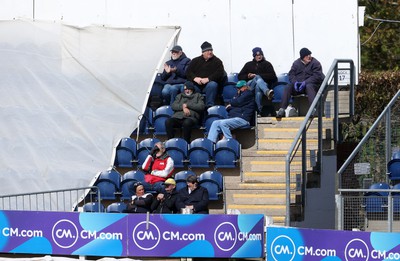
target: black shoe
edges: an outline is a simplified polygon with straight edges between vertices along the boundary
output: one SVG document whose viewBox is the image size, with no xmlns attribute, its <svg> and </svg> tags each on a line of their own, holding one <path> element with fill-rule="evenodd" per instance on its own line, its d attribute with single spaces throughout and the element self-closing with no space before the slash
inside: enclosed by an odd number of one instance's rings
<svg viewBox="0 0 400 261">
<path fill-rule="evenodd" d="M 285 117 L 285 110 L 282 108 L 280 108 L 276 115 L 276 118 L 280 118 Z"/>
</svg>

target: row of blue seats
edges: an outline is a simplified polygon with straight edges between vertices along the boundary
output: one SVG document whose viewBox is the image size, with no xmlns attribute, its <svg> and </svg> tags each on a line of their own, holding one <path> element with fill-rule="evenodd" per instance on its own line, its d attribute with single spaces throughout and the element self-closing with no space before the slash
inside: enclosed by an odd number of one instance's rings
<svg viewBox="0 0 400 261">
<path fill-rule="evenodd" d="M 241 153 L 241 145 L 236 139 L 223 139 L 214 144 L 213 142 L 205 138 L 200 138 L 193 140 L 189 145 L 183 138 L 172 138 L 165 142 L 166 151 L 174 161 L 175 167 L 180 168 L 187 166 L 191 168 L 208 168 L 212 165 L 214 165 L 216 169 L 221 168 L 233 168 L 237 167 Z M 156 138 L 148 138 L 143 140 L 138 143 L 132 138 L 127 137 L 122 139 L 116 149 L 114 166 L 124 168 L 132 168 L 136 165 L 141 166 L 151 150 L 154 146 L 160 140 Z"/>
<path fill-rule="evenodd" d="M 159 135 L 166 135 L 166 128 L 165 123 L 167 119 L 171 117 L 174 113 L 170 105 L 165 105 L 158 108 L 154 111 L 149 107 L 147 107 L 145 113 L 139 117 L 141 117 L 140 121 L 139 132 L 143 134 L 149 134 L 151 133 L 156 136 Z M 225 106 L 220 105 L 216 105 L 207 109 L 204 116 L 202 117 L 202 121 L 198 128 L 203 130 L 205 135 L 207 135 L 213 121 L 220 119 L 225 119 L 229 116 Z M 250 128 L 255 125 L 255 116 L 252 122 Z"/>
<path fill-rule="evenodd" d="M 133 184 L 137 182 L 144 182 L 145 178 L 145 173 L 140 170 L 135 170 L 129 171 L 123 175 L 113 169 L 99 173 L 95 179 L 94 186 L 98 187 L 101 199 L 110 200 L 114 200 L 118 199 L 123 200 L 129 200 L 134 193 L 133 190 Z M 223 191 L 223 175 L 218 171 L 207 171 L 202 173 L 198 177 L 200 186 L 207 188 L 210 200 L 218 200 Z M 176 189 L 178 190 L 186 186 L 186 178 L 190 175 L 197 175 L 192 171 L 180 171 L 173 176 L 176 182 Z M 156 193 L 152 191 L 146 191 L 150 193 Z"/>
<path fill-rule="evenodd" d="M 365 198 L 364 199 L 364 204 L 366 212 L 370 214 L 373 213 L 383 213 L 387 211 L 388 205 L 388 197 L 390 193 L 393 198 L 393 211 L 400 214 L 400 191 L 391 191 L 394 190 L 400 190 L 400 182 L 392 187 L 388 184 L 384 182 L 380 183 L 375 183 L 370 186 L 371 191 L 364 194 Z"/>
</svg>

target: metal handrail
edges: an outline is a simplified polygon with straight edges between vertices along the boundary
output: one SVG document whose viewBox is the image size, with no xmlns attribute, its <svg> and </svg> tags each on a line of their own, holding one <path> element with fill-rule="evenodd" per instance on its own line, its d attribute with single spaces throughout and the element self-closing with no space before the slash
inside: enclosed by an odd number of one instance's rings
<svg viewBox="0 0 400 261">
<path fill-rule="evenodd" d="M 315 98 L 310 107 L 299 129 L 285 158 L 286 178 L 286 216 L 285 225 L 290 227 L 290 164 L 293 158 L 291 157 L 299 147 L 297 145 L 301 140 L 303 152 L 305 152 L 306 146 L 306 136 L 307 124 L 311 118 L 313 121 L 314 111 L 319 102 L 322 105 L 324 94 L 328 91 L 329 81 L 332 75 L 334 80 L 334 116 L 333 120 L 334 128 L 334 140 L 336 143 L 339 139 L 339 127 L 338 116 L 339 112 L 338 97 L 339 84 L 338 75 L 338 63 L 348 63 L 350 66 L 350 94 L 349 113 L 351 118 L 354 114 L 354 97 L 355 73 L 354 62 L 350 59 L 335 59 L 327 73 L 317 93 Z M 322 151 L 322 123 L 323 107 L 319 105 L 318 111 L 318 151 L 317 160 L 321 165 Z M 306 171 L 306 153 L 301 154 L 302 161 L 302 169 L 303 181 Z M 305 185 L 303 182 L 302 187 L 303 195 L 304 197 Z"/>
<path fill-rule="evenodd" d="M 87 187 L 84 187 L 65 189 L 44 191 L 40 192 L 25 193 L 4 195 L 0 195 L 0 210 L 25 210 L 34 211 L 32 210 L 41 211 L 76 211 L 78 206 L 86 203 L 86 197 L 94 198 L 98 201 L 101 202 L 100 190 L 95 186 L 91 186 Z"/>
<path fill-rule="evenodd" d="M 400 96 L 400 89 L 394 96 L 388 104 L 387 104 L 385 108 L 369 129 L 368 131 L 357 145 L 350 155 L 346 160 L 338 171 L 337 173 L 338 175 L 342 175 L 344 171 L 357 154 L 360 150 L 362 146 L 366 143 L 369 138 L 378 126 L 382 119 L 389 114 L 390 116 L 390 110 L 391 108 Z M 339 188 L 341 188 L 341 184 L 339 184 Z M 387 162 L 388 160 L 388 155 L 386 160 Z M 390 144 L 390 141 L 388 141 L 388 144 Z M 390 138 L 390 136 L 386 138 Z M 341 179 L 339 179 L 340 181 L 341 183 Z"/>
</svg>

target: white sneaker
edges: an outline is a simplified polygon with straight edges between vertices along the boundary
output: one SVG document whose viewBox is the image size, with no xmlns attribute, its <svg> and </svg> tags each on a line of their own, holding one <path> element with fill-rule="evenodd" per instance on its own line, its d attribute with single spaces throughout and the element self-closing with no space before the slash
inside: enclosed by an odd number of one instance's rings
<svg viewBox="0 0 400 261">
<path fill-rule="evenodd" d="M 286 108 L 285 112 L 285 116 L 288 117 L 296 117 L 298 116 L 298 112 L 297 111 L 292 105 L 290 105 Z"/>
</svg>

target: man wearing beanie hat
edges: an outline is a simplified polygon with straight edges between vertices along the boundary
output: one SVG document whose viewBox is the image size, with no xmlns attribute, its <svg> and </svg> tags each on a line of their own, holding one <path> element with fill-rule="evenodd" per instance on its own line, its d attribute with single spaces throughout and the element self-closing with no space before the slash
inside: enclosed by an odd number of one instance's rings
<svg viewBox="0 0 400 261">
<path fill-rule="evenodd" d="M 228 112 L 228 119 L 215 120 L 212 122 L 207 138 L 213 142 L 216 143 L 220 134 L 222 134 L 224 138 L 228 139 L 232 138 L 231 130 L 239 128 L 248 127 L 253 117 L 255 109 L 254 93 L 250 90 L 248 85 L 245 80 L 240 80 L 236 85 L 237 90 L 237 94 L 232 98 L 226 108 Z"/>
<path fill-rule="evenodd" d="M 277 81 L 277 77 L 273 67 L 271 63 L 265 59 L 263 51 L 260 47 L 256 47 L 252 49 L 253 59 L 252 61 L 247 62 L 241 70 L 238 75 L 238 80 L 245 80 L 251 89 L 255 91 L 255 99 L 257 106 L 258 114 L 261 115 L 262 109 L 262 99 L 264 95 L 270 100 L 272 100 L 274 92 L 272 88 Z"/>
<path fill-rule="evenodd" d="M 175 45 L 171 50 L 171 59 L 167 61 L 164 65 L 164 69 L 161 75 L 161 80 L 165 82 L 161 94 L 166 105 L 170 105 L 174 102 L 175 98 L 179 92 L 183 89 L 183 85 L 186 81 L 186 71 L 189 64 L 191 60 L 189 59 L 183 51 L 181 46 Z"/>
<path fill-rule="evenodd" d="M 196 90 L 201 93 L 205 93 L 206 99 L 206 107 L 212 107 L 215 103 L 216 98 L 218 93 L 218 86 L 222 86 L 225 73 L 223 63 L 219 58 L 214 55 L 212 45 L 207 41 L 200 45 L 203 54 L 195 58 L 190 63 L 186 72 L 187 79 L 191 81 L 195 84 Z"/>
<path fill-rule="evenodd" d="M 192 81 L 186 81 L 184 85 L 184 89 L 182 93 L 178 94 L 175 99 L 171 106 L 171 107 L 174 112 L 172 116 L 165 121 L 165 126 L 167 134 L 168 139 L 174 138 L 175 134 L 174 128 L 182 128 L 183 137 L 189 144 L 191 141 L 191 135 L 192 129 L 199 125 L 200 118 L 203 113 L 205 109 L 205 105 L 201 94 L 195 91 L 195 87 Z"/>
<path fill-rule="evenodd" d="M 307 48 L 302 48 L 299 53 L 301 57 L 294 61 L 290 70 L 288 74 L 290 83 L 285 86 L 283 93 L 279 111 L 277 113 L 277 117 L 280 118 L 285 116 L 285 110 L 289 104 L 289 99 L 290 101 L 292 95 L 306 94 L 308 99 L 309 104 L 311 105 L 322 82 L 323 82 L 325 75 L 323 74 L 322 67 L 321 63 L 315 58 L 311 56 L 311 51 Z"/>
</svg>

